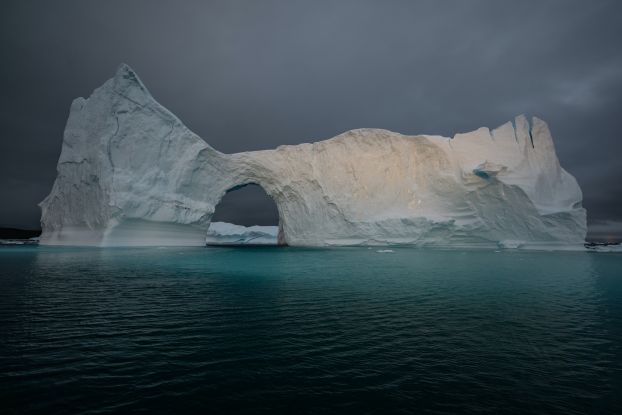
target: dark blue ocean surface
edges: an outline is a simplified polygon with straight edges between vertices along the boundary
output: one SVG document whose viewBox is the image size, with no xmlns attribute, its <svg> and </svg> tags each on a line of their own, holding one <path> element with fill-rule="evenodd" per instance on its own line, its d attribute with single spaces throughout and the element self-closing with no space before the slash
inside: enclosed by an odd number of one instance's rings
<svg viewBox="0 0 622 415">
<path fill-rule="evenodd" d="M 448 413 L 538 413 L 547 414 L 622 413 L 622 258 L 621 254 L 418 250 L 395 248 L 393 253 L 378 253 L 376 249 L 212 248 L 116 249 L 47 248 L 31 247 L 0 247 L 0 414 L 146 413 L 150 414 L 217 413 Z"/>
</svg>

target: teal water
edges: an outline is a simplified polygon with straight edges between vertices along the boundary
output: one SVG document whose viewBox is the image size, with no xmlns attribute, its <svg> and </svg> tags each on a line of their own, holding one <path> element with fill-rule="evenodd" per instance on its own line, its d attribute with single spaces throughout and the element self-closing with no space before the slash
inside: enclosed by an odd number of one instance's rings
<svg viewBox="0 0 622 415">
<path fill-rule="evenodd" d="M 0 247 L 0 414 L 203 413 L 438 413 L 540 413 L 545 414 L 622 413 L 622 254 L 416 250 L 395 248 L 393 253 L 377 253 L 377 249 L 213 248 L 119 249 Z"/>
</svg>

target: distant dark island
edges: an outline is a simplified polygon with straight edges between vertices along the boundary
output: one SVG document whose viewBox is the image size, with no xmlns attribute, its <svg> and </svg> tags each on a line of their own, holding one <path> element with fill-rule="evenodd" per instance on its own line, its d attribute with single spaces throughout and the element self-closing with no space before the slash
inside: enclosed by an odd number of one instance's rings
<svg viewBox="0 0 622 415">
<path fill-rule="evenodd" d="M 0 227 L 0 239 L 28 239 L 40 236 L 41 232 L 41 229 L 29 229 L 31 230 L 12 228 L 8 228 Z"/>
</svg>

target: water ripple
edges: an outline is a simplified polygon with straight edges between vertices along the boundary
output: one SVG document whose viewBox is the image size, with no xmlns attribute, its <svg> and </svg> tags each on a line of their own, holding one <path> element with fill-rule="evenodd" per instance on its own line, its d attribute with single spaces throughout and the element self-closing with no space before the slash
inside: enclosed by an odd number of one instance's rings
<svg viewBox="0 0 622 415">
<path fill-rule="evenodd" d="M 138 412 L 152 413 L 432 413 L 539 413 L 554 414 L 621 413 L 622 371 L 622 255 L 504 252 L 396 250 L 393 255 L 370 255 L 367 249 L 140 249 L 100 249 L 13 247 L 0 249 L 0 408 L 2 413 L 88 414 Z"/>
</svg>

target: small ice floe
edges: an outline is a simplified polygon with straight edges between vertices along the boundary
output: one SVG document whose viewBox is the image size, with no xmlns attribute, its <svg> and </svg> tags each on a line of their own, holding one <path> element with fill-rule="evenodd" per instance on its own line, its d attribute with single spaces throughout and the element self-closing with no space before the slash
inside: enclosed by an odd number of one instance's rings
<svg viewBox="0 0 622 415">
<path fill-rule="evenodd" d="M 390 249 L 381 249 L 383 250 L 378 250 L 375 252 L 380 253 L 394 253 L 394 251 Z"/>
<path fill-rule="evenodd" d="M 502 240 L 497 243 L 498 247 L 502 249 L 517 249 L 522 247 L 524 243 L 524 241 L 516 240 Z"/>
<path fill-rule="evenodd" d="M 278 226 L 259 226 L 257 225 L 249 227 L 222 222 L 212 222 L 208 229 L 206 239 L 206 245 L 278 245 Z"/>
</svg>

